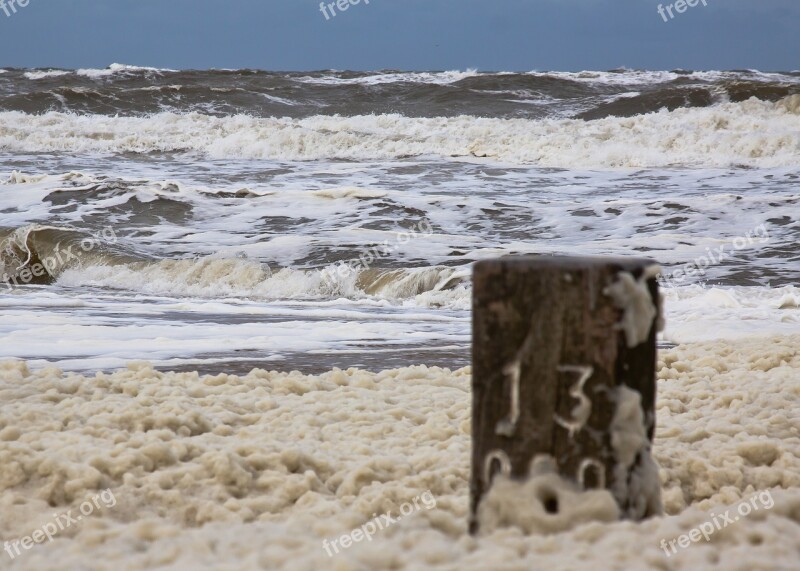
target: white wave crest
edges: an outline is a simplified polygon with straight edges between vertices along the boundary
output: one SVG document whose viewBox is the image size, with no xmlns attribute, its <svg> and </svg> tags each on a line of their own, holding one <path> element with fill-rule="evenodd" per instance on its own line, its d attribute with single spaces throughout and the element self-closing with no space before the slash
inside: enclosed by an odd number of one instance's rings
<svg viewBox="0 0 800 571">
<path fill-rule="evenodd" d="M 72 72 L 64 70 L 35 70 L 37 71 L 25 72 L 24 75 L 27 79 L 33 80 L 37 80 L 46 78 L 63 76 L 72 73 Z"/>
<path fill-rule="evenodd" d="M 115 74 L 129 72 L 139 72 L 143 71 L 156 72 L 173 72 L 177 70 L 148 67 L 144 67 L 114 63 L 105 69 L 94 69 L 90 68 L 77 70 L 76 74 L 82 76 L 93 78 L 97 78 L 109 76 Z"/>
<path fill-rule="evenodd" d="M 439 266 L 401 269 L 364 269 L 357 271 L 339 273 L 333 265 L 325 270 L 282 268 L 273 272 L 268 266 L 252 260 L 242 259 L 201 258 L 203 259 L 169 260 L 112 265 L 88 265 L 66 271 L 59 277 L 58 284 L 70 286 L 96 286 L 159 295 L 217 298 L 232 297 L 268 300 L 305 299 L 375 299 L 426 307 L 468 308 L 471 300 L 467 271 Z"/>
<path fill-rule="evenodd" d="M 395 114 L 346 117 L 338 116 L 317 116 L 301 119 L 239 116 L 215 117 L 194 113 L 184 114 L 162 113 L 146 117 L 117 117 L 56 113 L 33 115 L 17 112 L 0 112 L 0 149 L 15 152 L 121 153 L 130 152 L 198 152 L 212 158 L 299 160 L 338 159 L 361 160 L 385 160 L 412 156 L 479 157 L 500 162 L 564 168 L 723 167 L 736 166 L 763 167 L 800 166 L 800 110 L 791 97 L 777 104 L 753 99 L 739 103 L 724 103 L 710 108 L 685 108 L 624 118 L 612 117 L 597 120 L 555 119 L 538 120 L 479 118 L 467 116 L 448 118 L 411 118 Z"/>
<path fill-rule="evenodd" d="M 771 335 L 790 335 L 800 333 L 800 287 L 789 285 L 778 287 L 752 287 L 738 286 L 732 287 L 691 285 L 663 288 L 663 292 L 667 314 L 667 326 L 663 336 L 665 341 L 676 343 L 689 343 L 720 338 L 732 339 Z"/>
<path fill-rule="evenodd" d="M 423 72 L 379 73 L 351 78 L 344 78 L 333 75 L 328 75 L 315 77 L 307 76 L 296 78 L 295 81 L 309 84 L 332 85 L 374 85 L 394 83 L 416 83 L 442 85 L 452 84 L 466 78 L 479 75 L 477 70 L 469 69 L 465 71 Z"/>
<path fill-rule="evenodd" d="M 532 71 L 528 75 L 544 78 L 555 78 L 583 83 L 620 86 L 625 85 L 652 85 L 663 84 L 680 80 L 689 80 L 713 82 L 726 81 L 779 82 L 785 84 L 799 84 L 800 80 L 797 76 L 778 72 L 762 72 L 757 70 L 739 71 L 696 71 L 688 72 L 645 70 L 620 69 L 611 71 L 597 71 L 585 70 L 580 72 Z"/>
<path fill-rule="evenodd" d="M 287 300 L 339 300 L 379 302 L 412 307 L 433 307 L 467 311 L 471 305 L 470 265 L 457 268 L 436 266 L 395 269 L 366 269 L 339 273 L 334 266 L 324 269 L 276 268 L 274 272 L 267 266 L 247 258 L 210 258 L 170 260 L 109 265 L 83 264 L 65 270 L 58 279 L 58 285 L 77 287 L 94 286 L 153 295 L 212 299 L 235 298 L 270 301 Z M 763 334 L 800 334 L 800 288 L 794 286 L 772 287 L 716 286 L 707 287 L 692 285 L 663 289 L 668 323 L 662 339 L 675 343 L 692 342 L 716 338 L 738 338 Z"/>
</svg>

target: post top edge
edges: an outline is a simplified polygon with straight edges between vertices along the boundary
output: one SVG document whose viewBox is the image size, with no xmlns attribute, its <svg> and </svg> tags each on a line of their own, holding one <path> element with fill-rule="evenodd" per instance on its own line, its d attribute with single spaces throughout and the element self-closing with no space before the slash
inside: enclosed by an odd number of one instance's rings
<svg viewBox="0 0 800 571">
<path fill-rule="evenodd" d="M 659 263 L 650 258 L 631 256 L 564 256 L 540 255 L 532 254 L 530 255 L 513 255 L 481 260 L 476 263 L 474 269 L 502 266 L 519 266 L 529 268 L 548 268 L 581 269 L 611 265 L 634 269 L 648 267 Z"/>
</svg>

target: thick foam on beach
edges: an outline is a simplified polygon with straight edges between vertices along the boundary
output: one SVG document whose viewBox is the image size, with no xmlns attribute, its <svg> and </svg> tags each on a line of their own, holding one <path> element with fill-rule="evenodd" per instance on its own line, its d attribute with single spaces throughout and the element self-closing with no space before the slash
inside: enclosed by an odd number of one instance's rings
<svg viewBox="0 0 800 571">
<path fill-rule="evenodd" d="M 354 369 L 333 371 L 317 376 L 255 370 L 244 376 L 157 372 L 145 363 L 134 363 L 120 372 L 85 377 L 11 361 L 0 364 L 0 458 L 3 468 L 0 533 L 4 539 L 25 537 L 54 518 L 107 489 L 115 499 L 55 535 L 53 542 L 24 552 L 13 561 L 3 552 L 3 568 L 30 570 L 98 566 L 130 569 L 212 569 L 236 560 L 240 569 L 464 569 L 503 569 L 541 567 L 556 569 L 793 569 L 800 556 L 800 384 L 800 336 L 684 345 L 658 354 L 658 427 L 654 447 L 667 515 L 640 523 L 592 521 L 582 512 L 557 535 L 527 534 L 515 527 L 502 527 L 477 539 L 466 534 L 470 437 L 470 372 L 419 366 L 373 373 Z M 764 499 L 758 509 L 668 557 L 659 542 L 672 540 L 753 496 Z M 397 522 L 330 557 L 322 545 L 387 512 Z M 400 517 L 400 506 L 429 492 L 434 499 Z"/>
</svg>

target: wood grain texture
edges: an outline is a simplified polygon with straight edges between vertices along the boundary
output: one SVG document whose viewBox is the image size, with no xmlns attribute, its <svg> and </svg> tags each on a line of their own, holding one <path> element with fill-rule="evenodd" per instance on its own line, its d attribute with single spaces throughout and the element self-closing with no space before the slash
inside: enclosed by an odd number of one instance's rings
<svg viewBox="0 0 800 571">
<path fill-rule="evenodd" d="M 652 442 L 655 425 L 655 397 L 656 319 L 645 341 L 631 348 L 619 326 L 623 312 L 603 290 L 619 279 L 620 272 L 628 272 L 638 281 L 655 262 L 637 258 L 594 258 L 518 256 L 478 262 L 473 271 L 473 436 L 470 531 L 477 532 L 477 506 L 489 487 L 492 476 L 506 464 L 512 478 L 525 479 L 533 456 L 549 453 L 555 460 L 560 474 L 589 488 L 611 487 L 614 483 L 614 458 L 609 430 L 614 414 L 613 389 L 623 384 L 640 393 L 647 434 Z M 654 277 L 643 282 L 658 309 L 658 286 Z M 627 500 L 617 500 L 624 515 L 628 510 Z"/>
</svg>

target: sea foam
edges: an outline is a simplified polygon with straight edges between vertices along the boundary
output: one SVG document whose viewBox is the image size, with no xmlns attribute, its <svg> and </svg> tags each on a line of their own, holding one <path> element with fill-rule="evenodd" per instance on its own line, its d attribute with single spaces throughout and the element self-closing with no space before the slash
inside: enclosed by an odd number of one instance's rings
<svg viewBox="0 0 800 571">
<path fill-rule="evenodd" d="M 581 523 L 582 513 L 567 514 L 558 534 L 551 524 L 534 532 L 509 523 L 477 540 L 468 535 L 471 390 L 469 367 L 457 371 L 421 366 L 372 373 L 356 369 L 329 371 L 317 377 L 255 369 L 245 375 L 158 372 L 142 361 L 112 374 L 68 375 L 55 368 L 31 368 L 25 362 L 0 361 L 0 457 L 3 461 L 2 537 L 24 537 L 58 511 L 73 510 L 99 489 L 110 488 L 119 503 L 20 560 L 26 570 L 53 569 L 53 561 L 66 568 L 215 569 L 240 560 L 242 569 L 310 570 L 331 568 L 321 540 L 348 533 L 379 513 L 398 513 L 401 504 L 428 489 L 437 501 L 436 509 L 415 511 L 378 535 L 334 556 L 342 569 L 646 569 L 795 569 L 800 538 L 800 443 L 795 415 L 800 402 L 796 380 L 800 372 L 799 337 L 683 346 L 658 353 L 658 428 L 653 442 L 667 516 L 640 522 Z M 774 506 L 757 510 L 714 535 L 712 542 L 699 542 L 667 559 L 658 540 L 677 536 L 757 493 L 770 491 Z"/>
<path fill-rule="evenodd" d="M 777 103 L 753 99 L 738 103 L 725 103 L 705 108 L 684 108 L 624 118 L 611 117 L 589 121 L 573 119 L 504 119 L 463 116 L 447 118 L 411 118 L 400 115 L 316 116 L 301 119 L 283 118 L 259 118 L 243 115 L 216 117 L 195 113 L 161 113 L 144 117 L 114 117 L 51 112 L 40 115 L 11 112 L 0 113 L 0 150 L 15 152 L 55 152 L 100 154 L 169 152 L 198 153 L 209 158 L 300 160 L 340 159 L 365 161 L 420 156 L 452 157 L 548 167 L 583 168 L 627 168 L 678 166 L 701 167 L 757 166 L 763 168 L 800 165 L 800 114 L 793 95 Z"/>
</svg>

